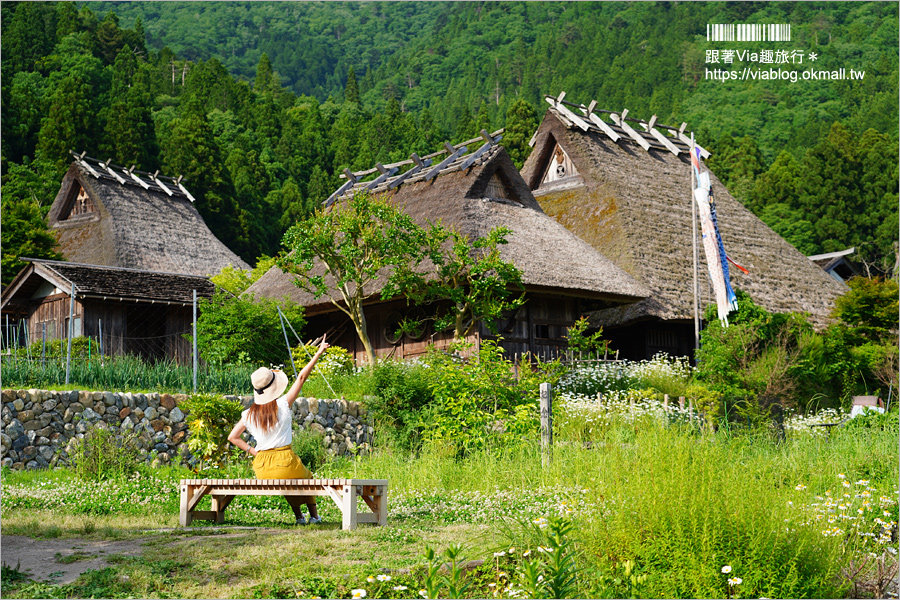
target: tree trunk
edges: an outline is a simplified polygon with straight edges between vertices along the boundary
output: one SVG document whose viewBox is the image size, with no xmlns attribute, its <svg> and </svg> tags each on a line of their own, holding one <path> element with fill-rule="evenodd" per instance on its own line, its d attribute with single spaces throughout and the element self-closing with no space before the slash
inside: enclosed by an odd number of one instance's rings
<svg viewBox="0 0 900 600">
<path fill-rule="evenodd" d="M 370 365 L 374 365 L 376 360 L 375 352 L 367 332 L 367 324 L 362 305 L 357 304 L 352 307 L 351 311 L 353 314 L 351 318 L 353 322 L 357 332 L 366 352 L 367 360 Z"/>
</svg>

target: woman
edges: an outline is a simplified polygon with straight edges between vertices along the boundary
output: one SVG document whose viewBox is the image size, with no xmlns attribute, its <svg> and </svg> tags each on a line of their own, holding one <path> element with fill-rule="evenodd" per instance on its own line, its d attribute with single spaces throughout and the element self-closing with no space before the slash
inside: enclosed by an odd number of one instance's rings
<svg viewBox="0 0 900 600">
<path fill-rule="evenodd" d="M 321 356 L 329 346 L 323 338 L 316 353 L 301 371 L 291 388 L 282 396 L 289 379 L 281 370 L 273 370 L 263 367 L 251 374 L 251 382 L 254 388 L 254 404 L 242 413 L 241 420 L 235 425 L 227 438 L 231 443 L 254 457 L 253 468 L 258 479 L 310 479 L 313 475 L 303 464 L 291 448 L 292 436 L 292 415 L 291 408 L 305 382 Z M 321 522 L 318 516 L 315 497 L 285 496 L 294 513 L 297 525 L 307 524 L 300 506 L 306 504 L 310 514 L 309 524 L 316 524 Z M 246 429 L 257 441 L 255 449 L 240 437 Z"/>
</svg>

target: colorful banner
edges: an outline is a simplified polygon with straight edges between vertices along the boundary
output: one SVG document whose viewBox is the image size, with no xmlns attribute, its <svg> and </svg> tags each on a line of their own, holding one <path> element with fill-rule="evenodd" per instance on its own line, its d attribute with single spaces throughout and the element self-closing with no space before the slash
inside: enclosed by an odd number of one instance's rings
<svg viewBox="0 0 900 600">
<path fill-rule="evenodd" d="M 729 259 L 726 254 L 718 229 L 717 218 L 708 171 L 703 173 L 700 169 L 700 150 L 696 147 L 691 156 L 695 179 L 694 199 L 697 203 L 701 224 L 702 242 L 707 261 L 708 272 L 715 296 L 718 317 L 724 325 L 728 325 L 727 314 L 737 308 L 736 296 L 730 284 L 730 274 L 728 264 Z"/>
</svg>

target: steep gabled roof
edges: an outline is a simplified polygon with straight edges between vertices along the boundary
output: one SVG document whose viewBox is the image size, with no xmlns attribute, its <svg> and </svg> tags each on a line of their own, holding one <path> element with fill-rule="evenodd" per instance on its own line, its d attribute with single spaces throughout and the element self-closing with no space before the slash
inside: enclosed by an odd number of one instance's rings
<svg viewBox="0 0 900 600">
<path fill-rule="evenodd" d="M 512 231 L 507 244 L 501 246 L 501 255 L 522 270 L 523 283 L 532 290 L 552 290 L 559 293 L 622 302 L 645 297 L 648 290 L 583 241 L 578 238 L 544 213 L 502 147 L 492 144 L 469 162 L 466 156 L 458 156 L 432 177 L 407 178 L 398 186 L 390 187 L 391 180 L 387 178 L 374 188 L 402 208 L 420 224 L 439 221 L 471 237 L 484 236 L 494 227 L 505 226 Z M 271 297 L 289 295 L 291 299 L 311 309 L 331 303 L 327 297 L 317 299 L 296 287 L 289 276 L 274 267 L 248 289 L 248 293 Z M 349 187 L 336 198 L 344 197 L 351 191 Z M 356 187 L 365 185 L 358 181 Z"/>
<path fill-rule="evenodd" d="M 196 275 L 214 275 L 228 264 L 245 269 L 250 267 L 211 233 L 193 203 L 193 198 L 179 180 L 128 169 L 76 155 L 75 159 L 64 178 L 59 192 L 49 212 L 49 226 L 58 238 L 60 253 L 72 262 L 156 271 L 189 273 Z"/>
<path fill-rule="evenodd" d="M 604 121 L 589 107 L 573 105 L 548 97 L 551 105 L 533 138 L 534 149 L 521 171 L 544 211 L 652 290 L 652 295 L 641 302 L 596 313 L 597 321 L 609 327 L 648 318 L 692 320 L 692 187 L 687 134 L 682 129 L 664 128 L 653 122 L 634 121 L 628 126 L 646 145 L 618 125 L 629 122 L 619 114 L 613 122 Z M 711 173 L 720 230 L 728 256 L 748 269 L 748 274 L 731 268 L 732 285 L 749 293 L 755 301 L 770 311 L 805 311 L 819 325 L 826 322 L 835 298 L 845 289 L 761 221 L 732 196 Z M 701 245 L 699 274 L 704 305 L 711 301 Z M 557 178 L 548 170 L 567 161 L 577 173 Z M 664 145 L 657 134 L 667 137 Z M 615 141 L 606 128 L 619 137 Z"/>
<path fill-rule="evenodd" d="M 22 270 L 2 293 L 2 309 L 11 313 L 22 313 L 37 292 L 48 283 L 61 293 L 69 294 L 74 284 L 76 297 L 151 303 L 192 305 L 194 291 L 201 297 L 211 297 L 216 287 L 208 278 L 189 274 L 181 274 L 91 265 L 41 259 L 21 258 L 30 264 Z"/>
</svg>

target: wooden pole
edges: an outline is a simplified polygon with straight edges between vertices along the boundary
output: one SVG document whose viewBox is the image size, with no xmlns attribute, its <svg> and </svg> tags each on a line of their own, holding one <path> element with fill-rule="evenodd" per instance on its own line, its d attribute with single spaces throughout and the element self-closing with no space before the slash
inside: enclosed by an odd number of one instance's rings
<svg viewBox="0 0 900 600">
<path fill-rule="evenodd" d="M 195 394 L 198 390 L 198 369 L 199 365 L 198 354 L 198 328 L 197 324 L 198 320 L 197 309 L 197 292 L 195 288 L 193 292 L 192 310 L 193 316 L 192 324 L 193 334 L 192 346 L 193 378 L 193 391 Z"/>
<path fill-rule="evenodd" d="M 542 467 L 547 468 L 550 464 L 552 460 L 552 388 L 550 383 L 540 383 L 540 407 L 541 429 Z"/>
<path fill-rule="evenodd" d="M 69 318 L 67 351 L 66 366 L 65 385 L 69 385 L 72 340 L 74 325 L 74 310 L 75 288 L 75 284 L 72 283 L 70 298 L 70 305 Z"/>
<path fill-rule="evenodd" d="M 693 163 L 695 155 L 695 147 L 694 134 L 692 131 L 691 136 L 691 157 L 690 161 L 691 169 L 691 194 L 690 198 L 692 210 L 692 246 L 693 262 L 692 266 L 693 288 L 693 305 L 694 321 L 695 351 L 699 349 L 700 345 L 700 335 L 698 291 L 698 256 L 697 233 L 697 206 L 693 194 L 696 184 Z"/>
<path fill-rule="evenodd" d="M 45 360 L 46 338 L 46 322 L 42 322 L 42 347 L 41 354 L 42 362 L 41 360 L 42 368 L 45 364 Z"/>
</svg>

